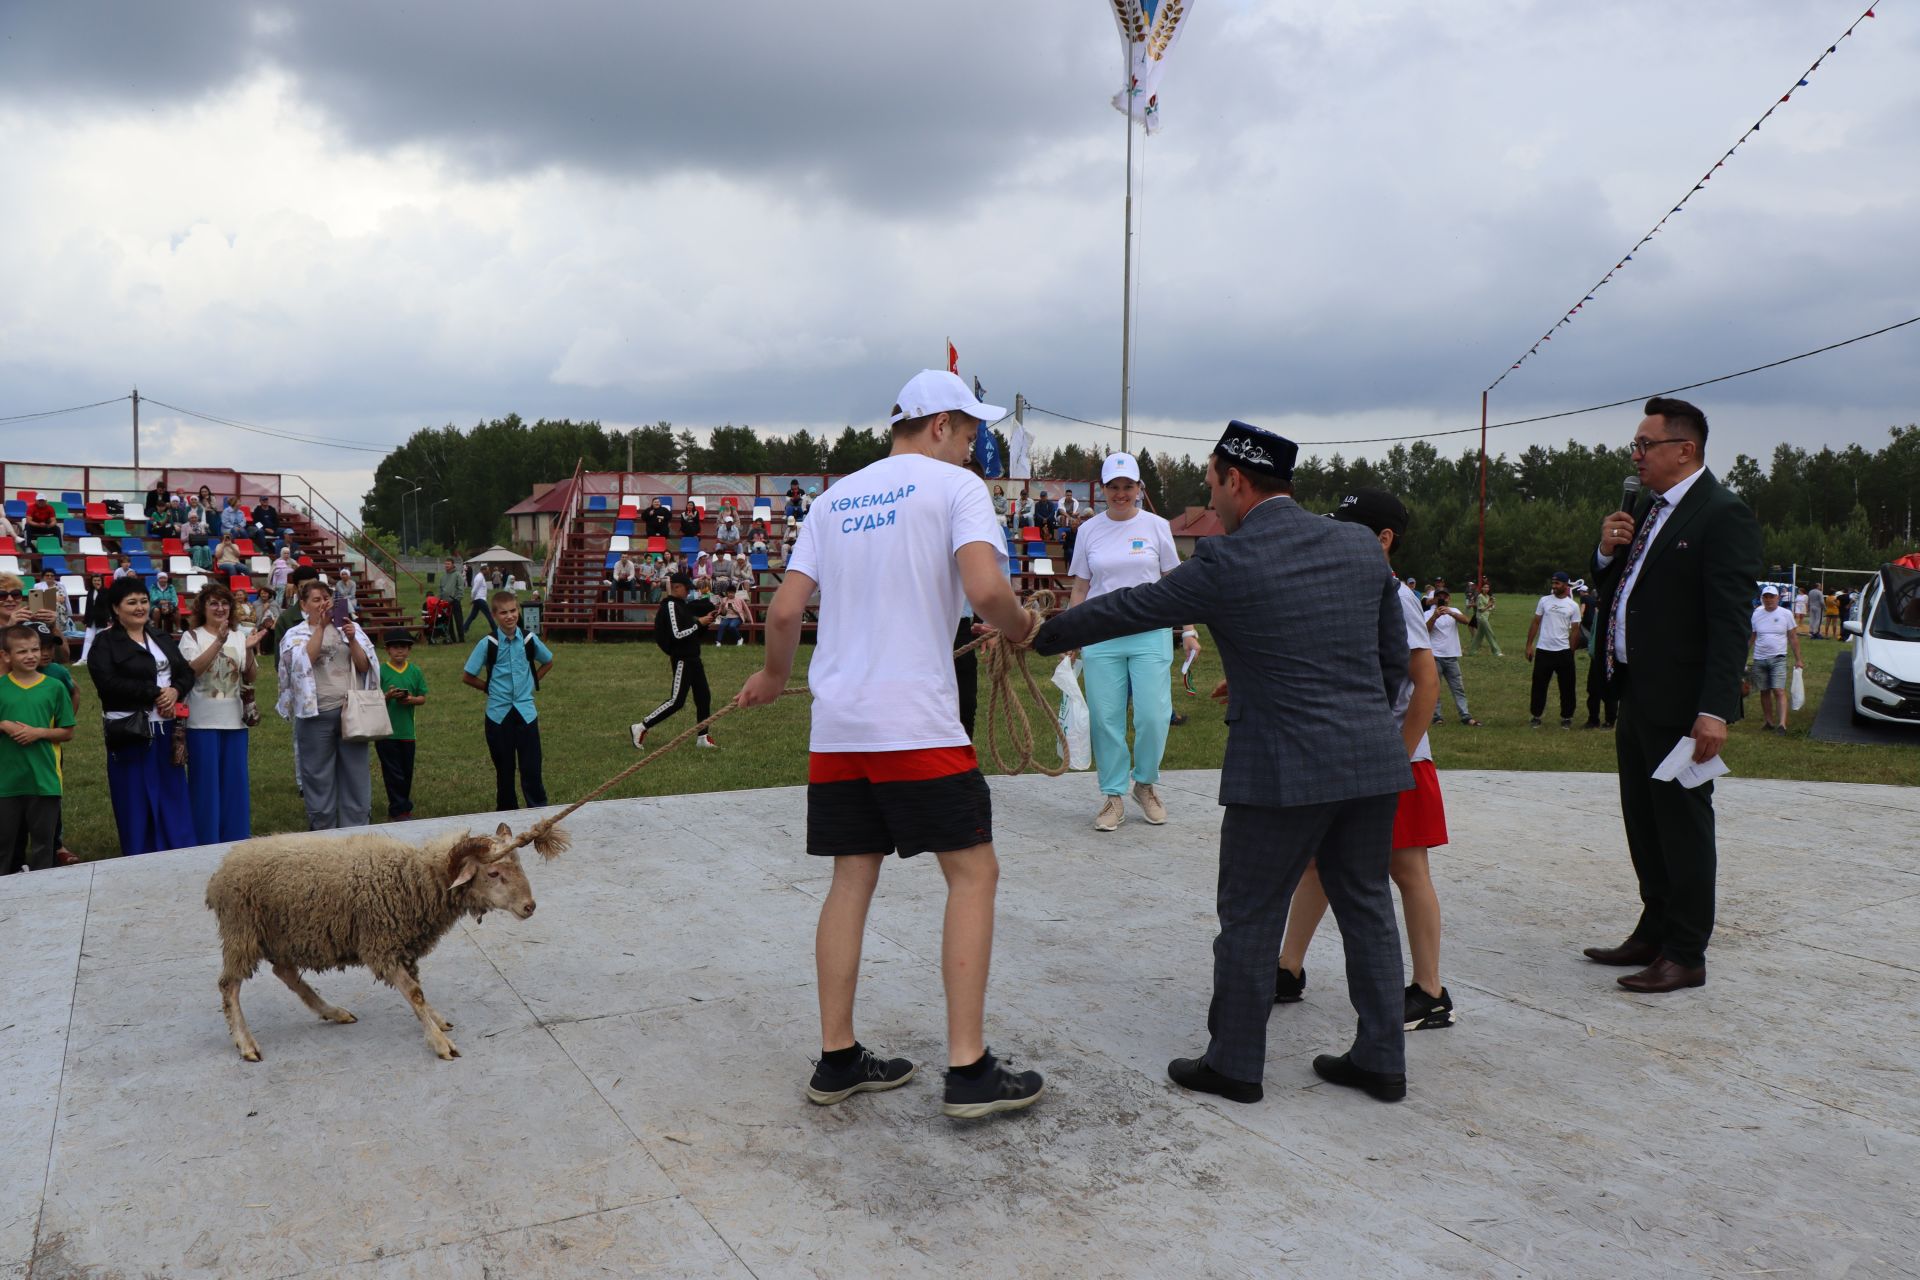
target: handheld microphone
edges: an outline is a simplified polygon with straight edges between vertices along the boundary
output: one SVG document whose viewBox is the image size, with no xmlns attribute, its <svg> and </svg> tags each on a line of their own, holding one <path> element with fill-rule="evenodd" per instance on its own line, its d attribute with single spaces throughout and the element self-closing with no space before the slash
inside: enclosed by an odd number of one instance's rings
<svg viewBox="0 0 1920 1280">
<path fill-rule="evenodd" d="M 1626 477 L 1623 483 L 1622 502 L 1620 509 L 1631 515 L 1633 511 L 1642 483 L 1638 475 L 1634 474 Z"/>
</svg>

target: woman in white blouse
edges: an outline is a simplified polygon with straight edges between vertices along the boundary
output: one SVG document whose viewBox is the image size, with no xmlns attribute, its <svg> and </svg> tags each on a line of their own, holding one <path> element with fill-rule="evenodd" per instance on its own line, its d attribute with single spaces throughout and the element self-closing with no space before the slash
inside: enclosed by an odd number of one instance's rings
<svg viewBox="0 0 1920 1280">
<path fill-rule="evenodd" d="M 179 650 L 196 677 L 187 702 L 188 787 L 197 843 L 208 844 L 245 839 L 251 835 L 247 727 L 240 690 L 255 683 L 258 646 L 270 632 L 257 628 L 243 634 L 234 624 L 234 603 L 230 589 L 211 581 L 200 590 L 192 610 L 192 627 L 179 637 Z"/>
<path fill-rule="evenodd" d="M 1148 824 L 1164 824 L 1167 814 L 1155 788 L 1171 720 L 1171 648 L 1166 631 L 1156 630 L 1087 646 L 1081 655 L 1096 768 L 1104 801 L 1094 823 L 1096 830 L 1112 831 L 1125 820 L 1125 796 L 1130 792 Z M 1079 526 L 1070 567 L 1073 606 L 1106 592 L 1153 582 L 1179 564 L 1168 521 L 1142 509 L 1138 464 L 1130 454 L 1114 453 L 1103 460 L 1102 482 L 1107 500 L 1106 510 Z M 1199 653 L 1197 633 L 1190 625 L 1182 630 L 1183 647 L 1190 655 Z M 1128 702 L 1133 708 L 1133 741 L 1130 753 L 1127 737 Z"/>
</svg>

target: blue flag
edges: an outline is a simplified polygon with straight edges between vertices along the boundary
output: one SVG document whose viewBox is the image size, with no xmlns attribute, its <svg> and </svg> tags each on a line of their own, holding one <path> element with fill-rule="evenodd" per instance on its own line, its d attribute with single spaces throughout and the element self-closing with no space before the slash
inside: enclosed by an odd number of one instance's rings
<svg viewBox="0 0 1920 1280">
<path fill-rule="evenodd" d="M 974 457 L 986 478 L 997 478 L 1004 474 L 1003 462 L 997 442 L 987 424 L 983 422 L 978 426 L 974 448 Z"/>
</svg>

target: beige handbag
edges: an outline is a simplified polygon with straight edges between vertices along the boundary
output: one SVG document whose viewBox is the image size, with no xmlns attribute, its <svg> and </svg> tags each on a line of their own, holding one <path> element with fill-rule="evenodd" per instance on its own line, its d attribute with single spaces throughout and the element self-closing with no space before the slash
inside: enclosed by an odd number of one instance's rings
<svg viewBox="0 0 1920 1280">
<path fill-rule="evenodd" d="M 379 686 L 379 679 L 375 670 L 370 667 L 367 676 L 369 687 L 349 689 L 341 717 L 342 739 L 351 742 L 366 742 L 390 737 L 392 730 L 386 699 Z"/>
</svg>

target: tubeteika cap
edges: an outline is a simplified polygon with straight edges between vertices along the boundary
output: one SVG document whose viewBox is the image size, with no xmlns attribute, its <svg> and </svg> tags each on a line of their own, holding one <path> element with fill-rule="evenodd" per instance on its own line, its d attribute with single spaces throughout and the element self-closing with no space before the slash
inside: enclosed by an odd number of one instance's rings
<svg viewBox="0 0 1920 1280">
<path fill-rule="evenodd" d="M 1105 485 L 1119 479 L 1128 479 L 1138 483 L 1141 479 L 1139 467 L 1136 458 L 1129 453 L 1117 452 L 1106 456 L 1102 464 L 1101 473 L 1101 484 Z"/>
<path fill-rule="evenodd" d="M 1332 515 L 1334 520 L 1359 523 L 1377 533 L 1391 529 L 1397 540 L 1404 535 L 1409 523 L 1409 514 L 1404 504 L 1392 493 L 1377 489 L 1361 489 L 1345 495 Z"/>
<path fill-rule="evenodd" d="M 1238 420 L 1230 420 L 1225 432 L 1215 447 L 1215 451 L 1232 460 L 1235 466 L 1264 473 L 1285 481 L 1291 481 L 1299 445 L 1277 434 Z"/>
<path fill-rule="evenodd" d="M 983 403 L 976 398 L 963 380 L 956 373 L 928 369 L 916 374 L 901 390 L 895 402 L 895 411 L 890 418 L 890 424 L 929 416 L 943 412 L 960 412 L 989 424 L 1008 417 L 1008 409 Z"/>
</svg>

